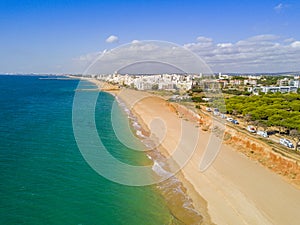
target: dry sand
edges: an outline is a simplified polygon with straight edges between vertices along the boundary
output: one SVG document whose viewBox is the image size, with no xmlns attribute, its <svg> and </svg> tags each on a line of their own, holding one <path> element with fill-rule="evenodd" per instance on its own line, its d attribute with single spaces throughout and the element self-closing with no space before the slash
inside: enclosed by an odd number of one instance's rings
<svg viewBox="0 0 300 225">
<path fill-rule="evenodd" d="M 228 145 L 221 145 L 221 151 L 211 166 L 205 172 L 200 172 L 199 167 L 201 159 L 210 139 L 215 137 L 208 132 L 204 132 L 199 128 L 195 122 L 186 121 L 177 114 L 175 109 L 170 104 L 160 97 L 151 95 L 147 93 L 133 90 L 122 89 L 119 93 L 115 92 L 131 109 L 138 117 L 142 125 L 153 134 L 160 139 L 161 146 L 171 155 L 178 146 L 181 151 L 182 158 L 185 158 L 197 139 L 196 149 L 192 157 L 183 168 L 179 177 L 183 175 L 187 182 L 185 186 L 189 195 L 190 195 L 196 208 L 203 213 L 206 206 L 212 222 L 216 224 L 221 224 L 238 225 L 247 224 L 251 225 L 258 224 L 298 225 L 300 220 L 300 190 L 290 184 L 280 176 L 265 168 L 258 163 L 251 160 Z M 187 129 L 187 134 L 182 142 L 182 123 Z M 201 200 L 205 198 L 206 204 Z M 209 148 L 215 148 L 211 144 Z"/>
</svg>

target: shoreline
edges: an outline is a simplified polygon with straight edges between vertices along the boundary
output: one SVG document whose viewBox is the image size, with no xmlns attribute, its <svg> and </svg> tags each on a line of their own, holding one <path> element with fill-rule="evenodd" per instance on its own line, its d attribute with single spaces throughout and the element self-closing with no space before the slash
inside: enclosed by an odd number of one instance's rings
<svg viewBox="0 0 300 225">
<path fill-rule="evenodd" d="M 188 198 L 189 199 L 189 203 L 191 203 L 191 209 L 194 210 L 194 209 L 198 212 L 199 212 L 203 219 L 201 224 L 213 224 L 211 220 L 210 216 L 208 213 L 206 200 L 197 192 L 192 184 L 189 180 L 187 180 L 183 173 L 180 171 L 173 175 L 180 183 L 180 187 L 182 185 L 184 193 L 184 196 Z M 139 124 L 141 125 L 143 133 L 144 136 L 148 136 L 152 132 L 151 131 L 148 126 L 140 115 L 136 111 L 133 107 L 130 111 L 131 111 L 133 115 L 137 118 Z M 170 156 L 170 155 L 167 149 L 163 146 L 159 146 L 159 147 L 155 149 L 161 154 L 164 156 L 164 159 Z M 172 179 L 172 177 L 167 180 L 155 185 L 155 186 L 160 187 L 159 188 L 163 186 L 167 183 L 169 179 Z M 168 200 L 166 196 L 162 196 L 167 200 Z M 173 199 L 169 199 L 169 201 L 171 200 Z M 167 202 L 167 204 L 171 204 L 169 203 Z M 169 210 L 173 211 L 172 209 Z M 188 224 L 190 223 L 185 223 Z"/>
<path fill-rule="evenodd" d="M 154 184 L 155 188 L 159 193 L 166 200 L 166 204 L 174 218 L 184 224 L 202 224 L 211 225 L 213 224 L 207 210 L 207 203 L 203 197 L 196 191 L 191 183 L 187 180 L 183 174 L 180 171 L 170 178 L 158 184 Z M 135 132 L 140 130 L 141 134 L 134 133 L 146 147 L 147 143 L 144 142 L 144 138 L 149 136 L 151 131 L 139 113 L 133 108 L 128 109 L 132 103 L 125 98 L 118 96 L 118 92 L 113 91 L 102 90 L 114 96 L 119 105 L 125 104 L 125 108 L 129 110 L 128 119 L 132 122 L 137 122 L 141 129 L 133 128 Z M 154 163 L 159 161 L 161 158 L 158 157 L 165 157 L 169 156 L 168 151 L 162 146 L 158 146 L 152 153 L 145 153 Z M 179 205 L 175 205 L 171 202 L 175 199 L 185 198 L 185 201 L 179 200 Z M 177 193 L 177 189 L 180 189 L 183 193 L 171 194 L 170 197 L 170 192 L 176 190 Z M 184 213 L 191 214 L 195 210 L 195 215 L 184 215 Z M 199 214 L 200 213 L 202 223 L 197 218 Z M 170 189 L 169 187 L 165 188 L 164 186 L 174 186 Z M 143 94 L 148 95 L 148 92 Z M 189 204 L 189 206 L 184 206 Z"/>
<path fill-rule="evenodd" d="M 201 224 L 212 225 L 211 219 L 208 213 L 207 207 L 207 203 L 203 197 L 198 193 L 190 182 L 184 176 L 181 171 L 180 171 L 173 176 L 174 179 L 170 181 L 171 178 L 158 184 L 154 184 L 154 187 L 165 200 L 166 201 L 166 205 L 169 209 L 173 217 L 181 223 L 186 224 Z M 128 118 L 130 122 L 135 121 L 131 115 L 135 116 L 136 121 L 140 127 L 141 135 L 135 134 L 145 146 L 148 144 L 143 142 L 143 138 L 147 137 L 152 132 L 139 113 L 137 113 L 134 107 L 130 108 L 131 105 L 135 104 L 135 101 L 127 97 L 123 98 L 118 95 L 120 90 L 116 91 L 106 90 L 102 90 L 103 82 L 90 78 L 83 79 L 91 82 L 98 86 L 99 90 L 103 91 L 114 96 L 119 105 L 123 108 L 121 105 L 125 104 L 125 106 L 129 111 Z M 164 157 L 169 156 L 168 151 L 163 146 L 159 146 L 153 154 L 144 153 L 154 162 L 159 159 L 154 157 L 157 157 L 157 153 L 162 155 Z M 184 193 L 177 193 L 177 196 L 175 195 L 170 196 L 170 192 L 175 191 L 173 190 L 179 189 Z M 172 204 L 173 199 L 179 199 L 179 205 Z M 139 92 L 143 97 L 150 96 L 147 92 Z M 163 188 L 165 186 L 172 186 L 172 189 Z M 193 213 L 194 210 L 195 215 L 184 215 Z M 185 201 L 181 202 L 182 198 L 185 198 Z M 200 221 L 198 217 L 200 213 L 201 219 Z M 133 129 L 136 131 L 138 130 L 135 128 Z"/>
<path fill-rule="evenodd" d="M 201 135 L 197 145 L 196 151 L 187 165 L 176 175 L 185 186 L 187 194 L 192 198 L 194 207 L 198 210 L 207 215 L 206 219 L 211 217 L 211 221 L 216 224 L 296 224 L 300 220 L 300 216 L 295 206 L 300 202 L 300 191 L 287 182 L 278 175 L 271 171 L 237 151 L 231 146 L 227 144 L 223 144 L 219 155 L 212 166 L 202 173 L 199 171 L 198 167 L 203 151 L 206 147 L 210 132 L 204 132 L 198 127 Z M 174 110 L 156 96 L 150 95 L 148 92 L 146 95 L 151 96 L 150 100 L 143 102 L 135 102 L 135 98 L 145 96 L 145 93 L 132 90 L 122 90 L 122 95 L 129 105 L 134 105 L 133 110 L 142 126 L 149 132 L 151 131 L 151 122 L 154 117 L 164 115 L 167 122 L 172 128 L 172 122 L 181 120 Z M 174 141 L 176 137 L 175 132 L 168 132 L 162 143 L 163 149 L 159 149 L 165 154 L 170 155 L 174 146 Z M 195 128 L 199 124 L 191 122 Z M 175 131 L 177 127 L 173 127 L 173 131 Z"/>
</svg>

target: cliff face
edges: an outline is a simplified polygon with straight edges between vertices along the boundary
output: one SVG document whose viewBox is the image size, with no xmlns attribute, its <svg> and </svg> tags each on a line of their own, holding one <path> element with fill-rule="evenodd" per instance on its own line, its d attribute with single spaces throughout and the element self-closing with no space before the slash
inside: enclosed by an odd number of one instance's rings
<svg viewBox="0 0 300 225">
<path fill-rule="evenodd" d="M 261 141 L 243 133 L 235 130 L 231 128 L 227 128 L 225 132 L 225 136 L 228 139 L 223 143 L 230 145 L 235 149 L 240 152 L 241 152 L 245 155 L 251 159 L 259 162 L 266 167 L 279 174 L 283 176 L 296 185 L 300 188 L 300 168 L 299 163 L 295 160 L 286 157 L 280 154 L 273 151 L 272 147 Z"/>
</svg>

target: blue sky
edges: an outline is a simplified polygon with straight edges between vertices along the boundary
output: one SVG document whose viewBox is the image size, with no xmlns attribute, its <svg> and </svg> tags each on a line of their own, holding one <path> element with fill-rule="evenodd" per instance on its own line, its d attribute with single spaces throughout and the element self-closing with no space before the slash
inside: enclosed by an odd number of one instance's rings
<svg viewBox="0 0 300 225">
<path fill-rule="evenodd" d="M 136 40 L 161 40 L 173 42 L 186 47 L 200 55 L 214 70 L 230 72 L 272 72 L 288 70 L 300 70 L 299 60 L 300 20 L 300 1 L 273 1 L 269 0 L 259 1 L 254 0 L 250 1 L 157 1 L 153 0 L 145 1 L 104 1 L 88 0 L 84 1 L 74 0 L 49 1 L 45 0 L 0 0 L 0 72 L 4 73 L 15 72 L 82 72 L 83 68 L 76 65 L 76 59 L 84 59 L 84 56 Z M 242 63 L 239 67 L 232 65 L 239 62 L 239 56 L 235 54 L 230 63 L 224 54 L 229 51 L 232 53 L 241 48 L 240 41 L 247 41 L 255 36 L 259 37 L 248 51 L 254 53 L 256 46 L 261 46 L 261 41 L 268 42 L 266 46 L 274 45 L 271 49 L 261 48 L 269 54 L 272 49 L 293 56 L 284 67 L 278 67 L 279 55 L 272 64 L 272 60 L 261 62 L 261 66 L 251 67 Z M 197 37 L 204 37 L 209 39 L 211 48 L 202 48 L 206 39 Z M 115 35 L 116 42 L 109 43 L 105 40 L 111 35 Z M 208 50 L 222 56 L 216 58 L 208 57 Z M 238 52 L 245 54 L 246 48 Z M 257 56 L 251 55 L 250 60 Z M 260 54 L 261 60 L 266 59 Z M 221 45 L 231 43 L 232 45 Z M 225 46 L 227 50 L 223 51 Z M 276 43 L 280 45 L 276 47 Z"/>
</svg>

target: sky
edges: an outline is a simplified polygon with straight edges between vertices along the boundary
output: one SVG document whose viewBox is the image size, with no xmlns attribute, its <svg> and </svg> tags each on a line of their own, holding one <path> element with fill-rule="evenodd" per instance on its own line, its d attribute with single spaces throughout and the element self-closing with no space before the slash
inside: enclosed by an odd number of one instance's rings
<svg viewBox="0 0 300 225">
<path fill-rule="evenodd" d="M 158 40 L 172 42 L 189 50 L 201 57 L 211 68 L 215 72 L 269 72 L 300 71 L 300 0 L 287 1 L 255 0 L 219 1 L 215 0 L 207 1 L 180 1 L 176 0 L 168 1 L 149 0 L 145 1 L 131 0 L 123 1 L 111 0 L 107 1 L 93 0 L 0 0 L 0 73 L 82 73 L 91 62 L 94 57 L 108 50 L 136 40 Z"/>
</svg>

